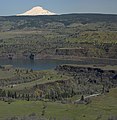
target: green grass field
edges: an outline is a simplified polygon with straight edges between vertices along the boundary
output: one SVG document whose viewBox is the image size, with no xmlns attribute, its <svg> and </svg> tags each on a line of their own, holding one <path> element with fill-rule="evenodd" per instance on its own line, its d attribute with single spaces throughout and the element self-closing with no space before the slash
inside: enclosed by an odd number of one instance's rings
<svg viewBox="0 0 117 120">
<path fill-rule="evenodd" d="M 37 74 L 42 74 L 43 76 L 43 78 L 35 80 L 31 82 L 24 83 L 20 84 L 18 84 L 12 88 L 8 87 L 4 87 L 5 90 L 13 90 L 11 91 L 18 90 L 22 90 L 26 88 L 29 89 L 37 84 L 38 85 L 39 84 L 43 84 L 51 82 L 54 82 L 60 80 L 68 80 L 70 77 L 64 75 L 58 74 L 57 75 L 57 71 L 51 70 L 46 70 L 42 71 L 36 71 L 33 73 L 32 74 L 36 73 L 37 72 L 39 73 Z"/>
<path fill-rule="evenodd" d="M 16 75 L 14 75 L 14 71 L 12 70 L 8 71 L 4 71 L 0 69 L 0 79 L 3 79 L 12 78 Z"/>
<path fill-rule="evenodd" d="M 106 119 L 110 116 L 116 116 L 117 114 L 117 88 L 110 90 L 110 93 L 93 98 L 92 99 L 92 103 L 91 103 L 87 105 L 80 105 L 68 104 L 64 104 L 53 102 L 47 102 L 47 108 L 45 113 L 45 117 L 49 118 L 50 117 L 54 117 L 58 119 L 56 120 L 64 120 L 65 118 L 69 120 L 96 120 L 99 118 L 100 118 L 99 120 L 108 120 Z M 43 103 L 44 102 L 38 101 L 16 101 L 10 104 L 9 104 L 6 102 L 0 101 L 0 120 L 2 120 L 8 117 L 17 116 L 30 115 L 28 114 L 35 113 L 40 116 L 42 111 Z"/>
</svg>

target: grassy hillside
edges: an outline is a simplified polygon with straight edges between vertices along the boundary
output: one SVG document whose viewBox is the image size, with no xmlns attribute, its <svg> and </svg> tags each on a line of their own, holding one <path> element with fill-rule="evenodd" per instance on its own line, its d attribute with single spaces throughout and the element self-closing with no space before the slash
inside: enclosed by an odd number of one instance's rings
<svg viewBox="0 0 117 120">
<path fill-rule="evenodd" d="M 106 14 L 108 15 L 100 14 L 70 14 L 68 15 L 46 16 L 32 16 L 34 17 L 28 16 L 18 17 L 14 16 L 8 17 L 0 17 L 0 51 L 1 57 L 11 58 L 21 57 L 25 58 L 29 58 L 29 57 L 32 52 L 35 56 L 35 57 L 39 58 L 39 56 L 50 56 L 50 55 L 54 56 L 58 55 L 58 54 L 55 49 L 64 48 L 69 48 L 67 49 L 76 48 L 84 48 L 84 52 L 84 53 L 77 56 L 82 57 L 101 57 L 116 58 L 117 54 L 117 33 L 116 35 L 117 27 L 117 15 L 112 15 Z M 64 54 L 64 56 L 68 55 L 62 51 L 60 55 Z M 73 53 L 73 57 L 77 54 Z M 85 52 L 86 52 L 88 53 L 84 54 Z"/>
<path fill-rule="evenodd" d="M 112 89 L 110 92 L 110 93 L 93 98 L 91 103 L 87 105 L 80 105 L 66 104 L 56 103 L 51 103 L 49 102 L 45 103 L 47 107 L 45 113 L 45 117 L 50 118 L 56 118 L 60 120 L 66 120 L 64 119 L 73 120 L 94 120 L 98 119 L 102 120 L 106 120 L 110 117 L 115 116 L 117 115 L 117 97 L 116 92 L 117 94 L 117 89 Z M 9 104 L 6 102 L 4 102 L 0 101 L 0 120 L 3 120 L 3 118 L 6 118 L 14 116 L 19 116 L 28 115 L 32 113 L 36 113 L 37 115 L 41 116 L 43 106 L 43 102 L 35 101 L 16 101 L 10 104 Z"/>
<path fill-rule="evenodd" d="M 56 70 L 35 71 L 28 69 L 24 69 L 16 68 L 5 66 L 1 66 L 0 71 L 0 83 L 1 81 L 0 88 L 0 120 L 3 120 L 7 118 L 11 118 L 10 120 L 15 119 L 10 117 L 16 116 L 20 117 L 25 116 L 32 116 L 29 114 L 35 113 L 37 117 L 39 116 L 44 117 L 48 119 L 50 118 L 58 120 L 108 120 L 108 118 L 116 117 L 117 113 L 117 87 L 116 89 L 117 81 L 117 66 L 108 66 L 100 65 L 100 67 L 95 65 L 60 65 L 56 67 Z M 90 97 L 85 103 L 81 104 L 75 102 L 80 99 L 82 95 L 85 97 L 92 95 L 98 93 L 99 95 L 94 97 Z M 6 78 L 5 76 L 8 72 L 8 76 Z"/>
<path fill-rule="evenodd" d="M 109 92 L 111 88 L 113 88 L 117 86 L 117 66 L 103 66 L 105 65 L 99 67 L 92 65 L 58 65 L 55 70 L 38 71 L 28 70 L 24 69 L 12 68 L 9 70 L 4 70 L 4 68 L 1 69 L 1 74 L 0 75 L 1 77 L 4 72 L 4 74 L 9 72 L 9 76 L 11 72 L 11 74 L 15 75 L 13 77 L 5 78 L 1 78 L 0 81 L 0 94 L 1 100 L 7 101 L 8 99 L 8 102 L 10 98 L 14 99 L 27 100 L 40 100 L 59 101 L 63 101 L 66 103 L 70 102 L 69 100 L 78 96 L 85 95 L 100 94 L 107 93 Z"/>
</svg>

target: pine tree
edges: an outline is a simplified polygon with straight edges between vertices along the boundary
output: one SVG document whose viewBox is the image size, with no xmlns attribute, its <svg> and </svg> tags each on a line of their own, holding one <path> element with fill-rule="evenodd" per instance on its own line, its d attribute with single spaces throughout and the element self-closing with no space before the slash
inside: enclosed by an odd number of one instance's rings
<svg viewBox="0 0 117 120">
<path fill-rule="evenodd" d="M 11 95 L 10 91 L 8 91 L 7 96 L 8 98 L 12 96 Z"/>
<path fill-rule="evenodd" d="M 81 99 L 81 101 L 84 101 L 84 96 L 82 94 Z"/>
<path fill-rule="evenodd" d="M 27 101 L 31 100 L 30 99 L 30 95 L 28 93 L 27 95 Z"/>
<path fill-rule="evenodd" d="M 17 97 L 17 93 L 15 91 L 14 96 L 15 100 Z"/>
<path fill-rule="evenodd" d="M 6 97 L 6 94 L 5 89 L 2 93 L 2 97 Z"/>
</svg>

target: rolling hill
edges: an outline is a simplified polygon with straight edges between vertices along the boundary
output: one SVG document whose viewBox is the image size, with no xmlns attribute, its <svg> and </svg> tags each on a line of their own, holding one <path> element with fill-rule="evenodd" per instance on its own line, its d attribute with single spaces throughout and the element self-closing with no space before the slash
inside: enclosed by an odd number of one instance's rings
<svg viewBox="0 0 117 120">
<path fill-rule="evenodd" d="M 46 16 L 47 15 L 39 16 L 6 16 L 8 17 L 2 16 L 0 18 L 0 51 L 1 57 L 12 58 L 23 57 L 29 58 L 30 55 L 33 54 L 35 58 L 52 56 L 51 57 L 68 56 L 87 57 L 109 58 L 113 58 L 116 59 L 117 57 L 117 33 L 116 35 L 117 29 L 117 15 L 107 14 L 66 14 L 62 15 L 58 15 Z M 72 50 L 72 48 L 76 48 L 76 50 Z"/>
</svg>

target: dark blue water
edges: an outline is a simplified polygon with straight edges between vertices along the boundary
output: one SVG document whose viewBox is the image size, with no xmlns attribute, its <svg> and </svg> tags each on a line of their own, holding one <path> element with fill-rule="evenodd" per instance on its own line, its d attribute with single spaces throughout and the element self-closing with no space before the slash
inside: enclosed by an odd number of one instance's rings
<svg viewBox="0 0 117 120">
<path fill-rule="evenodd" d="M 22 59 L 15 59 L 11 60 L 7 59 L 0 59 L 0 65 L 13 65 L 13 67 L 17 67 L 20 68 L 18 67 L 22 68 L 26 68 L 36 70 L 43 70 L 52 69 L 56 67 L 57 65 L 66 64 L 77 64 L 78 62 L 73 61 L 59 60 L 36 60 Z"/>
<path fill-rule="evenodd" d="M 106 64 L 113 65 L 117 65 L 117 60 L 108 60 L 104 59 L 106 60 L 89 59 L 80 61 L 81 60 L 77 61 L 63 60 L 48 60 L 50 59 L 46 60 L 48 59 L 44 60 L 37 60 L 21 59 L 15 59 L 11 60 L 7 59 L 0 59 L 0 65 L 13 65 L 14 67 L 23 68 L 31 69 L 36 70 L 43 70 L 52 69 L 56 68 L 57 65 L 66 64 L 75 64 L 79 65 L 84 64 L 82 65 L 87 64 Z"/>
</svg>

